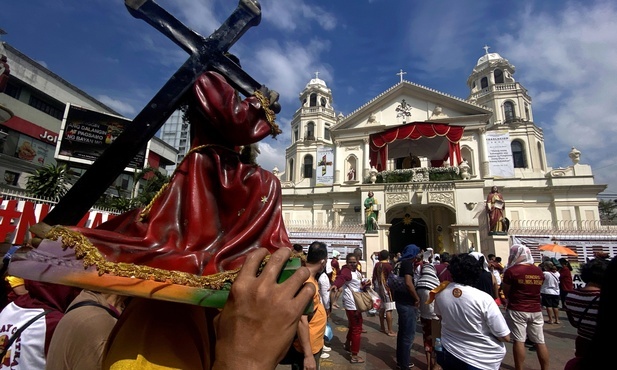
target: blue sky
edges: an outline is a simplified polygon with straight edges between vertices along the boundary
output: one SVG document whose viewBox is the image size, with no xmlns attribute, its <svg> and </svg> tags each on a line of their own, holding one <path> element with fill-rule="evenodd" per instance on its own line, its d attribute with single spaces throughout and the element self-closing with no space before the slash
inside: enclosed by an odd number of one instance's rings
<svg viewBox="0 0 617 370">
<path fill-rule="evenodd" d="M 548 162 L 554 168 L 568 166 L 571 162 L 567 155 L 573 146 L 582 152 L 581 163 L 592 165 L 597 183 L 610 185 L 606 192 L 617 196 L 617 162 L 612 158 L 617 126 L 617 22 L 617 3 L 609 1 L 575 1 L 545 0 L 512 2 L 472 0 L 417 1 L 387 0 L 262 0 L 262 23 L 248 31 L 230 50 L 241 58 L 243 68 L 259 81 L 280 93 L 283 111 L 276 117 L 284 132 L 277 140 L 264 140 L 258 160 L 265 169 L 284 168 L 284 149 L 290 142 L 289 122 L 299 104 L 298 95 L 316 71 L 332 90 L 335 110 L 347 115 L 399 81 L 398 70 L 406 71 L 405 79 L 461 98 L 467 98 L 469 91 L 465 83 L 486 43 L 516 66 L 515 79 L 529 90 L 536 124 L 544 130 Z M 132 17 L 121 0 L 55 1 L 27 0 L 6 0 L 0 15 L 0 27 L 8 33 L 2 39 L 63 78 L 129 118 L 133 118 L 186 59 L 187 54 L 143 21 Z M 234 0 L 160 0 L 156 1 L 199 34 L 207 36 L 219 26 L 238 4 Z"/>
</svg>

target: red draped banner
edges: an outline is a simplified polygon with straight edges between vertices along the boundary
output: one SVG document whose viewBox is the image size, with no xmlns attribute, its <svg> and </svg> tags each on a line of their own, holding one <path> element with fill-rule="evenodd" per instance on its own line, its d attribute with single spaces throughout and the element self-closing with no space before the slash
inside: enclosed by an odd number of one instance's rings
<svg viewBox="0 0 617 370">
<path fill-rule="evenodd" d="M 380 171 L 385 170 L 388 157 L 388 144 L 398 140 L 416 140 L 424 137 L 429 138 L 433 138 L 437 136 L 444 137 L 448 140 L 449 144 L 448 153 L 442 158 L 429 158 L 441 162 L 449 157 L 451 167 L 461 162 L 461 156 L 459 142 L 462 137 L 464 131 L 464 127 L 454 126 L 438 123 L 413 122 L 405 125 L 396 127 L 382 132 L 370 135 L 370 165 Z M 456 163 L 453 161 L 456 156 Z"/>
</svg>

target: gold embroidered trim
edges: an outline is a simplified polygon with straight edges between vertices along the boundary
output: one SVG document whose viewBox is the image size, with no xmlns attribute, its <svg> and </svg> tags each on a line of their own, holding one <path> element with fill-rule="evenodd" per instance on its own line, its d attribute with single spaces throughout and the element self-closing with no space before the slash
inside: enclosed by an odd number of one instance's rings
<svg viewBox="0 0 617 370">
<path fill-rule="evenodd" d="M 282 132 L 276 122 L 275 123 L 276 115 L 273 110 L 269 108 L 270 102 L 268 98 L 260 91 L 256 90 L 253 95 L 260 101 L 261 105 L 265 112 L 266 118 L 271 127 L 271 131 L 273 138 L 282 133 Z"/>
<path fill-rule="evenodd" d="M 168 270 L 146 266 L 120 262 L 116 263 L 107 261 L 97 248 L 82 234 L 76 231 L 70 230 L 62 226 L 55 226 L 47 233 L 46 238 L 56 241 L 61 237 L 64 248 L 71 248 L 75 250 L 75 254 L 78 259 L 83 259 L 84 267 L 95 266 L 100 276 L 106 273 L 122 277 L 136 278 L 161 282 L 167 282 L 175 284 L 201 288 L 219 290 L 223 289 L 226 284 L 231 284 L 237 276 L 240 269 L 230 270 L 206 276 L 200 276 L 180 271 Z M 266 264 L 267 258 L 262 263 L 262 267 Z"/>
</svg>

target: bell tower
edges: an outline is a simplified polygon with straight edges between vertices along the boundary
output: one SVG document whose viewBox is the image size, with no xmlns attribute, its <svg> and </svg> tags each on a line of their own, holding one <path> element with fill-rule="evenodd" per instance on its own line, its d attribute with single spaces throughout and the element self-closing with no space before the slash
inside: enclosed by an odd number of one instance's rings
<svg viewBox="0 0 617 370">
<path fill-rule="evenodd" d="M 514 79 L 515 67 L 506 59 L 502 57 L 497 53 L 489 53 L 489 46 L 484 46 L 485 54 L 478 59 L 477 63 L 467 81 L 470 92 L 468 100 L 492 109 L 494 113 L 490 123 L 495 125 L 506 124 L 514 124 L 533 121 L 533 117 L 531 105 L 531 99 L 526 89 Z"/>
<path fill-rule="evenodd" d="M 298 186 L 315 186 L 315 172 L 317 160 L 317 148 L 321 146 L 333 146 L 330 128 L 337 122 L 332 101 L 332 93 L 323 80 L 319 78 L 319 72 L 315 72 L 315 77 L 311 79 L 299 96 L 300 106 L 295 113 L 291 122 L 291 144 L 286 150 L 286 168 L 284 180 L 291 182 Z"/>
</svg>

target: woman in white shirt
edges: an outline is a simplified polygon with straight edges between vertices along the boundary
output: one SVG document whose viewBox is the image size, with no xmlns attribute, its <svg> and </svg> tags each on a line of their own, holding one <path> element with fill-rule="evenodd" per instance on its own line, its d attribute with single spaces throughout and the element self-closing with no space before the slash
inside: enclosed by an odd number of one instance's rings
<svg viewBox="0 0 617 370">
<path fill-rule="evenodd" d="M 476 259 L 468 254 L 461 254 L 453 257 L 449 266 L 453 279 L 444 289 L 445 282 L 432 292 L 438 291 L 435 297 L 435 313 L 442 319 L 441 338 L 444 353 L 442 366 L 446 369 L 466 369 L 471 367 L 483 370 L 498 370 L 506 353 L 505 343 L 510 341 L 510 331 L 503 315 L 492 297 L 488 294 L 472 286 L 480 274 L 481 268 Z"/>
<path fill-rule="evenodd" d="M 544 261 L 541 266 L 545 278 L 541 288 L 541 294 L 542 306 L 546 307 L 548 318 L 547 324 L 560 324 L 559 318 L 558 313 L 559 315 L 560 292 L 559 283 L 560 274 L 557 270 L 557 268 L 553 262 L 549 261 Z"/>
</svg>

